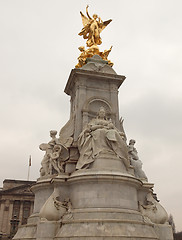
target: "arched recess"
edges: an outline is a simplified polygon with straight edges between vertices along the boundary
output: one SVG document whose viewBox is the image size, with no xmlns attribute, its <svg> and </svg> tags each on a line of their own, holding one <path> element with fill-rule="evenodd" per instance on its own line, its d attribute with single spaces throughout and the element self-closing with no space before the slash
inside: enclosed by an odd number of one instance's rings
<svg viewBox="0 0 182 240">
<path fill-rule="evenodd" d="M 110 117 L 115 125 L 115 113 L 113 113 L 112 108 L 113 110 L 112 106 L 106 99 L 98 97 L 96 97 L 88 99 L 84 106 L 82 110 L 83 123 L 83 127 L 87 125 L 90 120 L 96 117 L 98 112 L 100 108 L 100 107 L 104 107 L 106 111 L 106 116 L 109 120 L 110 119 Z"/>
</svg>

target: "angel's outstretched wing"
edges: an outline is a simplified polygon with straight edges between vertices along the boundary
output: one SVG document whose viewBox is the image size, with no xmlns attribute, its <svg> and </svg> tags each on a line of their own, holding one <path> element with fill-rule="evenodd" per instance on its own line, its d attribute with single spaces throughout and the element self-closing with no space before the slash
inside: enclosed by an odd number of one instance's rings
<svg viewBox="0 0 182 240">
<path fill-rule="evenodd" d="M 82 18 L 82 22 L 84 27 L 89 24 L 89 19 L 80 11 L 81 16 Z"/>
<path fill-rule="evenodd" d="M 101 23 L 99 23 L 99 26 L 100 32 L 113 20 L 111 19 L 108 20 Z"/>
</svg>

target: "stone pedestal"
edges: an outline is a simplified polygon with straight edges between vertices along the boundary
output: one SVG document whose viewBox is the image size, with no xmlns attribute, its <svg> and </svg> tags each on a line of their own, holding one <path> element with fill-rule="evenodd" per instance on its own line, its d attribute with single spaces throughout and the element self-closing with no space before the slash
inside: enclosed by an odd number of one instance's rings
<svg viewBox="0 0 182 240">
<path fill-rule="evenodd" d="M 111 118 L 116 127 L 120 129 L 119 115 L 118 102 L 118 89 L 125 79 L 125 76 L 117 75 L 114 70 L 103 61 L 99 56 L 95 55 L 92 60 L 81 69 L 74 69 L 72 70 L 65 88 L 65 93 L 71 97 L 71 107 L 69 127 L 70 129 L 71 127 L 70 125 L 74 124 L 73 131 L 73 136 L 75 141 L 76 141 L 83 128 L 92 118 L 96 117 L 99 107 L 104 106 L 107 112 L 107 117 Z M 92 68 L 96 68 L 95 72 Z"/>
<path fill-rule="evenodd" d="M 90 169 L 103 170 L 110 170 L 117 171 L 118 169 L 124 173 L 127 173 L 126 168 L 123 162 L 113 153 L 101 153 L 98 158 L 91 164 Z"/>
<path fill-rule="evenodd" d="M 38 182 L 33 188 L 36 198 L 34 213 L 29 219 L 27 225 L 20 227 L 14 239 L 18 240 L 22 239 L 26 240 L 31 239 L 41 240 L 45 239 L 50 240 L 56 239 L 57 240 L 94 239 L 98 240 L 103 239 L 133 239 L 172 240 L 171 226 L 164 224 L 154 224 L 144 217 L 139 210 L 137 201 L 143 199 L 147 192 L 150 192 L 152 184 L 144 183 L 130 174 L 125 174 L 120 171 L 112 170 L 101 170 L 89 169 L 87 170 L 80 170 L 72 173 L 70 177 L 64 179 L 59 177 Z M 57 189 L 60 194 L 61 199 L 65 199 L 69 196 L 71 200 L 72 206 L 71 210 L 64 215 L 59 221 L 48 221 L 39 217 L 40 210 L 46 201 L 53 192 L 53 189 Z"/>
</svg>

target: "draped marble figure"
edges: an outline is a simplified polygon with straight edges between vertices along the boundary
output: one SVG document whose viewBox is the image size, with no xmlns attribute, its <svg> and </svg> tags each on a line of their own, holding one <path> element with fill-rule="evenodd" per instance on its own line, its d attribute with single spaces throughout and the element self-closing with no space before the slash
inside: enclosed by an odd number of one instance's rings
<svg viewBox="0 0 182 240">
<path fill-rule="evenodd" d="M 48 175 L 55 175 L 53 174 L 59 175 L 63 173 L 64 171 L 65 162 L 68 158 L 69 156 L 69 152 L 67 147 L 61 143 L 60 138 L 58 140 L 57 136 L 56 138 L 57 132 L 56 130 L 51 130 L 50 133 L 51 141 L 50 141 L 47 143 L 43 143 L 39 145 L 40 150 L 45 151 L 45 154 L 42 160 L 41 165 L 40 173 L 40 177 L 44 177 L 42 176 L 48 177 Z"/>
<path fill-rule="evenodd" d="M 85 129 L 80 133 L 78 140 L 78 148 L 80 153 L 80 157 L 77 162 L 76 169 L 89 168 L 90 164 L 102 153 L 108 153 L 115 154 L 118 158 L 122 160 L 127 170 L 130 168 L 130 164 L 128 156 L 128 151 L 125 139 L 125 134 L 117 129 L 114 125 L 111 120 L 106 120 L 106 114 L 105 110 L 102 106 L 99 110 L 98 115 L 95 119 L 92 119 Z"/>
<path fill-rule="evenodd" d="M 144 181 L 148 181 L 147 177 L 145 173 L 142 169 L 142 165 L 143 165 L 141 160 L 139 159 L 137 150 L 136 149 L 134 146 L 135 144 L 135 140 L 133 139 L 132 138 L 129 142 L 128 148 L 128 152 L 131 165 L 134 167 L 135 176 L 138 178 L 139 178 Z"/>
</svg>

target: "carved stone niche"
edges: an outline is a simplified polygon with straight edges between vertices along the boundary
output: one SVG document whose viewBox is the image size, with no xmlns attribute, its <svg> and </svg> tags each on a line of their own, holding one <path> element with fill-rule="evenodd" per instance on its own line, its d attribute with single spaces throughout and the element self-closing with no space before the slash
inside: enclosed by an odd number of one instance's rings
<svg viewBox="0 0 182 240">
<path fill-rule="evenodd" d="M 82 111 L 83 124 L 83 128 L 94 118 L 96 118 L 100 107 L 104 107 L 104 108 L 106 111 L 106 116 L 108 119 L 112 119 L 113 124 L 115 124 L 116 114 L 115 115 L 112 111 L 112 107 L 111 104 L 108 103 L 107 100 L 106 100 L 102 98 L 96 97 L 97 98 L 92 98 L 87 101 Z"/>
</svg>

